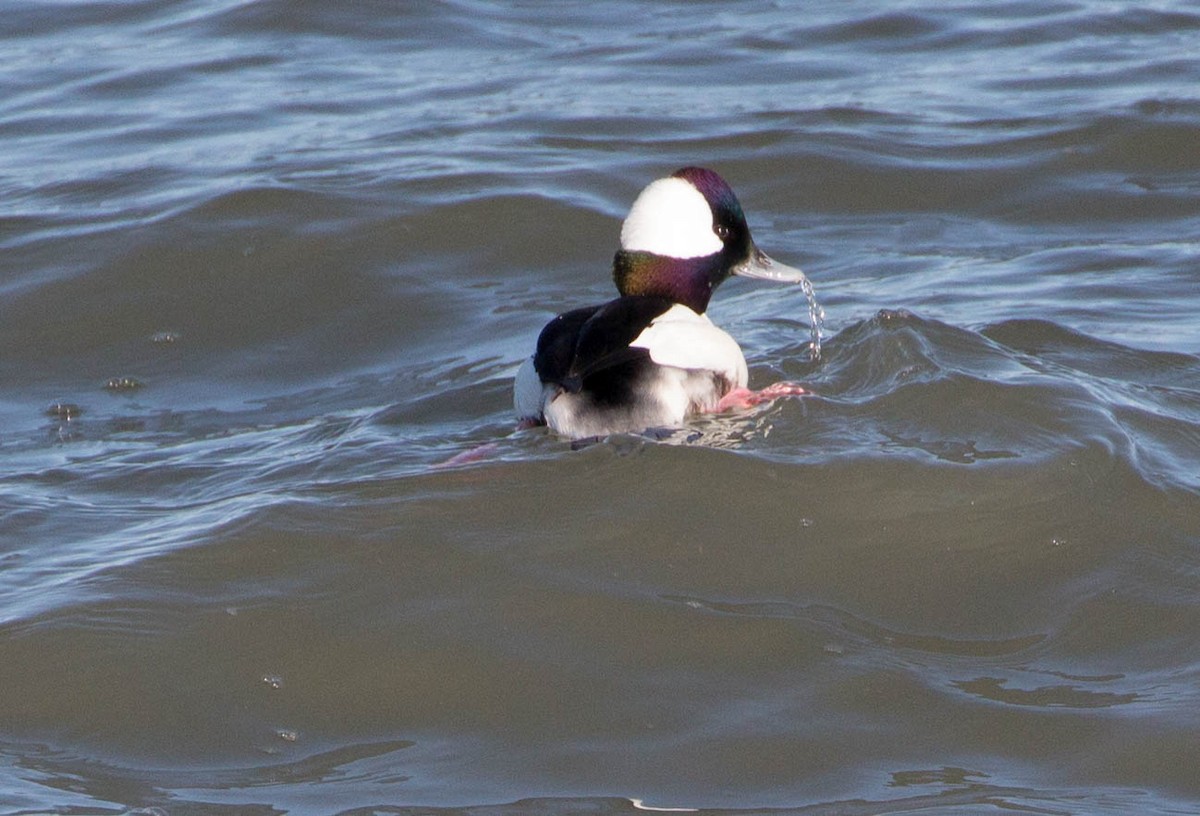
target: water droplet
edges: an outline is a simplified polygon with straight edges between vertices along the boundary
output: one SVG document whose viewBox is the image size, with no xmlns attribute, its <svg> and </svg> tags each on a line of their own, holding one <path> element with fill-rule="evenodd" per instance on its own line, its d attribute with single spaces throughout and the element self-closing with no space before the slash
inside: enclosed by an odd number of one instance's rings
<svg viewBox="0 0 1200 816">
<path fill-rule="evenodd" d="M 800 284 L 808 302 L 810 327 L 810 360 L 815 361 L 820 360 L 823 323 L 825 315 L 824 310 L 816 299 L 814 287 L 808 278 L 804 276 Z"/>
</svg>

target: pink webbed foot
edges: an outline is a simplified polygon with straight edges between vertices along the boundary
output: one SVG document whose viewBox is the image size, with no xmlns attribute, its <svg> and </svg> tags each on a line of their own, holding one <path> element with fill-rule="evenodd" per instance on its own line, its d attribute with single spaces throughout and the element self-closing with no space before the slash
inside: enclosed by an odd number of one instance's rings
<svg viewBox="0 0 1200 816">
<path fill-rule="evenodd" d="M 443 461 L 435 463 L 432 467 L 437 468 L 447 468 L 487 461 L 500 447 L 500 443 L 491 442 L 482 444 L 461 452 Z M 519 419 L 516 426 L 516 430 L 525 430 L 546 425 L 544 420 L 537 418 L 527 418 Z"/>
<path fill-rule="evenodd" d="M 496 443 L 486 443 L 464 451 L 463 451 L 448 459 L 434 464 L 433 468 L 445 468 L 471 464 L 487 460 L 500 446 Z"/>
<path fill-rule="evenodd" d="M 723 396 L 713 410 L 714 414 L 734 410 L 744 410 L 783 397 L 805 395 L 811 393 L 798 384 L 784 381 L 769 386 L 759 391 L 743 388 L 736 389 Z"/>
</svg>

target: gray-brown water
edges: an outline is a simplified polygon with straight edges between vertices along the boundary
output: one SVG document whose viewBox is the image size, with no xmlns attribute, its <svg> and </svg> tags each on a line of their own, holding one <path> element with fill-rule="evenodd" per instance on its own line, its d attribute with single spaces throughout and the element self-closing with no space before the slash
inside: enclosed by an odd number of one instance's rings
<svg viewBox="0 0 1200 816">
<path fill-rule="evenodd" d="M 0 813 L 236 813 L 633 813 L 640 805 L 728 812 L 1149 814 L 1200 813 L 1200 10 L 1193 2 L 591 3 L 217 1 L 66 2 L 6 0 L 0 15 Z M 710 314 L 744 345 L 755 387 L 783 378 L 804 382 L 815 395 L 699 422 L 667 440 L 621 437 L 579 449 L 540 430 L 513 432 L 509 379 L 550 315 L 612 296 L 609 265 L 623 214 L 643 184 L 688 163 L 715 167 L 738 192 L 761 247 L 810 274 L 827 316 L 821 360 L 809 360 L 808 306 L 801 288 L 732 280 L 717 293 Z M 438 465 L 488 442 L 497 447 L 478 462 Z"/>
</svg>

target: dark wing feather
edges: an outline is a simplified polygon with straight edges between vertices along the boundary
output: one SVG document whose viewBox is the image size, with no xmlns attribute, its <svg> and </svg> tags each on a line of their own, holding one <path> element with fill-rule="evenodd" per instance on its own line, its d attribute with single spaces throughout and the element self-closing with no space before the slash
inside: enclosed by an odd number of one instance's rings
<svg viewBox="0 0 1200 816">
<path fill-rule="evenodd" d="M 534 367 L 540 379 L 546 383 L 561 385 L 564 379 L 568 377 L 572 367 L 580 331 L 584 325 L 603 306 L 592 306 L 573 310 L 558 315 L 545 326 L 539 336 L 534 357 Z"/>
<path fill-rule="evenodd" d="M 545 327 L 539 337 L 534 364 L 540 378 L 545 382 L 556 384 L 576 393 L 583 387 L 583 381 L 591 375 L 633 360 L 648 359 L 648 350 L 629 346 L 652 321 L 674 305 L 670 299 L 638 296 L 625 296 L 601 305 L 574 310 L 558 316 Z"/>
</svg>

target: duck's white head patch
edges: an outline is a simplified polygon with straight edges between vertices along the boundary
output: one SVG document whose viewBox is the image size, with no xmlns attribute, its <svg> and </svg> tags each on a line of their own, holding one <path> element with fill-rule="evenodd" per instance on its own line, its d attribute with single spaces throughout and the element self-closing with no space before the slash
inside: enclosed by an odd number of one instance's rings
<svg viewBox="0 0 1200 816">
<path fill-rule="evenodd" d="M 708 255 L 721 251 L 723 244 L 713 230 L 713 214 L 707 200 L 691 183 L 681 178 L 670 177 L 654 181 L 640 193 L 623 224 L 621 234 L 621 248 L 628 251 L 641 251 L 677 258 L 688 258 Z"/>
</svg>

